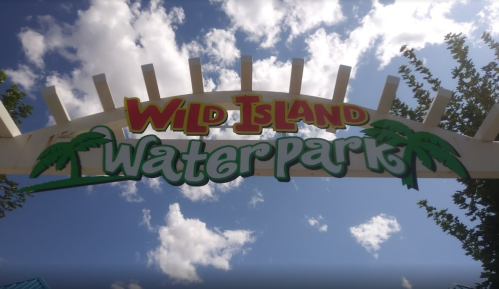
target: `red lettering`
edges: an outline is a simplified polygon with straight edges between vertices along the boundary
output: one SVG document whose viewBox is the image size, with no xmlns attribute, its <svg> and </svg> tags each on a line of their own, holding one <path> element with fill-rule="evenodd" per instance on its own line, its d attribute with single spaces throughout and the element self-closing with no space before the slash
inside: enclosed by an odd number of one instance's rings
<svg viewBox="0 0 499 289">
<path fill-rule="evenodd" d="M 188 107 L 187 118 L 186 123 L 185 121 L 184 133 L 187 135 L 206 135 L 209 133 L 209 129 L 207 125 L 199 125 L 199 122 L 202 108 L 203 104 L 201 103 L 189 103 Z"/>
<path fill-rule="evenodd" d="M 161 110 L 156 104 L 150 104 L 143 108 L 141 106 L 140 100 L 137 98 L 124 98 L 125 113 L 130 131 L 136 133 L 142 133 L 150 123 L 155 131 L 165 131 L 170 124 L 175 113 L 183 104 L 184 100 L 180 98 L 171 98 Z"/>
<path fill-rule="evenodd" d="M 227 114 L 226 110 L 221 107 L 217 105 L 205 105 L 203 111 L 203 123 L 205 124 L 214 125 L 218 125 L 224 123 L 227 119 Z"/>
<path fill-rule="evenodd" d="M 367 113 L 364 109 L 354 105 L 343 104 L 343 112 L 345 120 L 345 123 L 351 125 L 362 125 L 368 122 L 369 118 Z"/>
<path fill-rule="evenodd" d="M 324 104 L 318 103 L 314 103 L 314 107 L 316 118 L 315 125 L 320 128 L 326 128 L 330 127 L 339 128 L 344 128 L 345 126 L 342 120 L 341 115 L 340 107 L 337 105 L 329 105 L 329 110 Z"/>
<path fill-rule="evenodd" d="M 262 126 L 267 126 L 271 125 L 272 121 L 272 113 L 271 115 L 272 108 L 271 104 L 267 103 L 264 103 L 256 105 L 255 110 L 255 114 L 254 123 L 259 125 Z"/>
<path fill-rule="evenodd" d="M 253 104 L 260 102 L 260 96 L 255 95 L 243 96 L 233 96 L 233 103 L 238 106 L 241 106 L 240 111 L 240 122 L 234 124 L 233 129 L 235 133 L 240 134 L 252 134 L 261 132 L 261 126 L 257 125 L 252 122 L 253 118 Z"/>
<path fill-rule="evenodd" d="M 303 120 L 307 123 L 313 123 L 315 119 L 314 114 L 307 101 L 305 100 L 294 100 L 291 105 L 290 110 L 289 108 L 288 119 L 291 120 L 296 121 Z"/>
<path fill-rule="evenodd" d="M 183 131 L 185 118 L 186 114 L 186 110 L 187 109 L 181 108 L 176 111 L 172 125 L 171 124 L 171 129 L 174 131 Z"/>
<path fill-rule="evenodd" d="M 287 122 L 287 101 L 281 100 L 275 100 L 273 101 L 274 111 L 274 130 L 280 132 L 296 132 L 297 130 L 297 125 L 295 122 L 291 123 Z"/>
</svg>

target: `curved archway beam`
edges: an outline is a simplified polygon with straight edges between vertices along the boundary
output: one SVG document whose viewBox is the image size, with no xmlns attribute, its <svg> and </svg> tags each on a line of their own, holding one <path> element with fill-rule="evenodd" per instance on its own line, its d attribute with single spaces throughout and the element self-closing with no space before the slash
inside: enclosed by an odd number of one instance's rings
<svg viewBox="0 0 499 289">
<path fill-rule="evenodd" d="M 73 120 L 70 119 L 54 87 L 43 88 L 43 95 L 57 124 L 21 135 L 3 106 L 0 106 L 0 148 L 0 173 L 10 173 L 29 174 L 39 155 L 46 147 L 57 142 L 66 142 L 79 133 L 85 132 L 97 125 L 104 125 L 116 132 L 127 126 L 123 107 L 116 108 L 105 75 L 96 75 L 93 80 L 103 106 L 103 112 Z M 473 178 L 499 178 L 499 142 L 492 142 L 499 132 L 499 105 L 496 104 L 490 112 L 474 138 L 441 129 L 437 126 L 452 95 L 450 91 L 440 88 L 423 123 L 417 122 L 391 115 L 389 113 L 400 79 L 388 75 L 377 110 L 366 109 L 370 116 L 370 122 L 382 119 L 390 119 L 398 121 L 417 131 L 426 131 L 437 135 L 448 142 L 463 155 L 460 159 Z M 191 58 L 189 61 L 193 94 L 182 95 L 186 102 L 199 101 L 200 93 L 203 93 L 203 102 L 207 104 L 217 104 L 228 110 L 239 110 L 232 102 L 232 95 L 246 94 L 252 90 L 252 58 L 244 55 L 241 59 L 241 89 L 246 89 L 239 91 L 204 92 L 200 58 Z M 340 66 L 332 100 L 300 94 L 304 63 L 303 59 L 293 59 L 289 93 L 258 91 L 252 93 L 261 95 L 264 102 L 271 102 L 278 99 L 303 99 L 311 102 L 334 103 L 343 103 L 346 94 L 351 68 L 347 66 Z M 162 106 L 170 99 L 160 97 L 154 68 L 152 64 L 141 66 L 150 100 L 142 104 L 146 105 L 152 103 Z M 373 173 L 365 167 L 365 162 L 361 152 L 359 155 L 351 154 L 351 163 L 347 176 L 354 177 L 382 177 L 390 175 Z M 82 153 L 83 174 L 100 174 L 102 153 L 99 149 Z M 457 177 L 448 169 L 438 163 L 436 172 L 431 172 L 419 163 L 417 167 L 418 177 Z M 244 140 L 210 140 L 206 142 L 207 153 L 221 144 L 239 147 L 256 142 Z M 291 169 L 293 176 L 329 176 L 323 171 L 311 171 L 298 164 Z M 256 162 L 256 175 L 273 175 L 273 161 Z M 179 151 L 185 152 L 188 140 L 164 139 L 163 143 L 175 146 Z M 117 139 L 118 143 L 137 144 L 137 139 Z M 48 174 L 67 174 L 67 171 L 57 172 L 49 169 Z M 369 127 L 368 123 L 363 127 Z"/>
</svg>

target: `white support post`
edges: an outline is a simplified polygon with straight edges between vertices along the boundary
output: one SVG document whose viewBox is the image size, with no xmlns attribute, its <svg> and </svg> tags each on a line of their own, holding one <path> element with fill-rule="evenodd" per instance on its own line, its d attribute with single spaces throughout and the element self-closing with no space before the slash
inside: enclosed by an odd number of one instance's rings
<svg viewBox="0 0 499 289">
<path fill-rule="evenodd" d="M 13 120 L 10 115 L 1 101 L 0 102 L 0 138 L 10 138 L 15 137 L 19 135 L 21 135 L 21 133 L 19 129 Z"/>
<path fill-rule="evenodd" d="M 160 95 L 157 81 L 153 64 L 152 63 L 150 64 L 142 65 L 141 67 L 149 99 L 149 100 L 153 101 L 161 99 Z"/>
<path fill-rule="evenodd" d="M 108 111 L 116 109 L 115 105 L 109 86 L 107 82 L 105 74 L 100 74 L 92 77 L 96 90 L 101 102 L 104 111 Z"/>
<path fill-rule="evenodd" d="M 439 88 L 436 95 L 424 120 L 423 124 L 430 127 L 434 127 L 437 126 L 441 119 L 441 118 L 445 112 L 445 110 L 452 97 L 452 91 L 443 88 Z"/>
<path fill-rule="evenodd" d="M 116 109 L 115 105 L 105 74 L 100 74 L 92 77 L 96 89 L 102 105 L 104 111 L 111 111 Z M 113 129 L 114 134 L 117 139 L 126 139 L 125 135 L 122 128 Z"/>
<path fill-rule="evenodd" d="M 346 95 L 349 80 L 351 71 L 351 67 L 343 65 L 340 65 L 337 76 L 334 90 L 332 100 L 333 103 L 343 103 Z"/>
<path fill-rule="evenodd" d="M 381 97 L 378 107 L 377 111 L 382 114 L 388 114 L 393 104 L 396 94 L 400 80 L 400 78 L 393 76 L 388 75 L 385 84 Z"/>
<path fill-rule="evenodd" d="M 42 89 L 42 94 L 54 119 L 57 124 L 65 123 L 70 121 L 70 119 L 65 108 L 58 95 L 55 86 L 49 86 L 51 87 L 46 87 Z"/>
<path fill-rule="evenodd" d="M 252 69 L 253 63 L 252 56 L 244 55 L 242 56 L 241 57 L 241 90 L 244 91 L 252 91 Z"/>
<path fill-rule="evenodd" d="M 475 135 L 474 138 L 485 142 L 489 142 L 494 141 L 499 133 L 499 104 L 495 104 L 489 112 L 486 117 L 482 124 Z"/>
<path fill-rule="evenodd" d="M 293 58 L 292 63 L 292 67 L 290 81 L 289 92 L 290 94 L 299 95 L 301 91 L 302 78 L 303 74 L 304 64 L 304 59 L 300 58 Z"/>
<path fill-rule="evenodd" d="M 200 58 L 190 58 L 189 61 L 190 74 L 193 93 L 193 94 L 200 93 L 204 93 L 203 78 L 202 74 Z"/>
</svg>

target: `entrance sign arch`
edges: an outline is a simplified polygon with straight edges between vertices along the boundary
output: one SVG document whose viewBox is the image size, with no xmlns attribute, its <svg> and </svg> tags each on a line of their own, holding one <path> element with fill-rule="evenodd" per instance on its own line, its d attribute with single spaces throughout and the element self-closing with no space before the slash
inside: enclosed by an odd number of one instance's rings
<svg viewBox="0 0 499 289">
<path fill-rule="evenodd" d="M 363 147 L 350 147 L 343 157 L 347 169 L 336 175 L 325 167 L 323 162 L 313 160 L 314 148 L 320 147 L 317 142 L 306 140 L 293 142 L 284 132 L 278 140 L 205 140 L 201 134 L 198 139 L 204 146 L 202 153 L 210 154 L 222 147 L 232 147 L 240 153 L 240 148 L 264 143 L 279 150 L 279 142 L 288 142 L 281 150 L 282 155 L 290 154 L 294 146 L 303 146 L 302 152 L 284 165 L 290 176 L 329 177 L 399 177 L 404 179 L 404 173 L 386 170 L 390 163 L 401 162 L 420 178 L 453 178 L 460 177 L 483 178 L 499 178 L 499 142 L 493 141 L 499 133 L 499 104 L 494 105 L 474 137 L 466 136 L 442 129 L 437 126 L 452 96 L 452 92 L 443 88 L 439 89 L 423 122 L 417 122 L 389 114 L 400 79 L 393 76 L 388 76 L 377 109 L 361 108 L 370 118 L 362 123 L 366 137 L 362 138 Z M 43 88 L 43 95 L 56 124 L 26 133 L 21 133 L 9 115 L 4 106 L 0 104 L 0 174 L 30 174 L 35 177 L 41 174 L 58 174 L 69 175 L 76 164 L 67 167 L 62 164 L 54 165 L 59 159 L 43 167 L 40 160 L 47 149 L 54 148 L 54 144 L 71 142 L 80 135 L 80 141 L 89 137 L 89 132 L 100 134 L 104 131 L 95 127 L 105 127 L 109 130 L 108 143 L 112 137 L 113 144 L 117 147 L 129 145 L 133 151 L 143 139 L 126 139 L 122 128 L 129 126 L 128 113 L 125 107 L 116 107 L 105 74 L 92 77 L 103 108 L 103 112 L 71 120 L 54 86 Z M 189 59 L 191 81 L 193 94 L 161 98 L 153 64 L 142 65 L 142 70 L 149 100 L 139 104 L 142 108 L 152 105 L 162 108 L 174 98 L 184 100 L 184 107 L 194 103 L 216 106 L 228 110 L 241 110 L 241 105 L 234 101 L 234 96 L 260 96 L 262 103 L 272 104 L 282 100 L 287 101 L 285 112 L 293 101 L 305 101 L 330 107 L 343 105 L 351 69 L 347 66 L 340 65 L 333 95 L 328 99 L 300 94 L 304 64 L 304 59 L 293 59 L 288 92 L 252 91 L 252 56 L 241 56 L 241 91 L 204 92 L 202 71 L 199 57 Z M 106 148 L 105 142 L 96 141 L 77 151 L 79 175 L 114 175 L 115 181 L 120 179 L 119 174 L 127 175 L 124 169 L 109 173 L 103 160 Z M 242 176 L 273 176 L 282 181 L 287 181 L 278 177 L 279 163 L 278 152 L 265 158 L 255 158 L 251 173 Z M 193 140 L 173 139 L 158 140 L 156 144 L 170 147 L 185 155 Z M 172 164 L 173 172 L 184 172 L 189 164 L 183 159 Z M 183 179 L 172 184 L 202 185 L 207 182 L 192 182 Z M 408 135 L 417 135 L 416 141 L 425 143 L 420 147 L 414 146 Z M 340 163 L 335 154 L 328 163 L 336 166 Z M 142 160 L 153 158 L 147 147 Z M 377 168 L 375 162 L 384 159 L 388 163 Z M 210 127 L 233 129 L 231 125 L 217 125 Z M 329 126 L 326 131 L 335 133 L 335 129 Z M 439 152 L 452 152 L 450 157 Z M 200 172 L 204 170 L 205 163 L 201 163 Z M 83 185 L 75 183 L 64 187 Z M 331 149 L 336 148 L 333 140 Z M 141 179 L 142 173 L 134 178 Z M 114 181 L 110 178 L 102 182 Z M 417 189 L 417 185 L 407 185 Z M 316 166 L 309 166 L 314 161 Z M 376 158 L 371 157 L 376 153 Z"/>
</svg>

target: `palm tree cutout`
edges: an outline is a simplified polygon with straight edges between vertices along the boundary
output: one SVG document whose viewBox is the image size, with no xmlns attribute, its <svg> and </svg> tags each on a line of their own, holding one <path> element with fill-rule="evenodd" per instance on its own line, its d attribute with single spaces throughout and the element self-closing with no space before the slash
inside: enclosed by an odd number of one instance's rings
<svg viewBox="0 0 499 289">
<path fill-rule="evenodd" d="M 455 157 L 460 157 L 459 153 L 447 142 L 443 139 L 433 134 L 423 131 L 415 132 L 407 126 L 397 121 L 384 119 L 371 123 L 372 128 L 368 128 L 360 131 L 374 138 L 379 142 L 383 142 L 394 147 L 405 147 L 403 158 L 409 168 L 407 175 L 402 178 L 402 184 L 407 186 L 408 189 L 413 188 L 418 190 L 416 170 L 416 157 L 420 160 L 425 167 L 434 172 L 436 171 L 436 165 L 434 160 L 436 160 L 457 174 L 460 178 L 470 178 L 469 173 L 459 160 Z"/>
<path fill-rule="evenodd" d="M 74 180 L 75 179 L 81 178 L 81 167 L 78 152 L 89 151 L 90 148 L 96 148 L 112 140 L 105 139 L 103 134 L 92 132 L 88 132 L 78 135 L 69 142 L 53 144 L 44 150 L 38 157 L 38 162 L 33 169 L 30 175 L 30 178 L 36 178 L 43 172 L 53 165 L 55 165 L 55 169 L 59 171 L 64 169 L 71 160 L 71 168 L 70 179 Z"/>
</svg>

